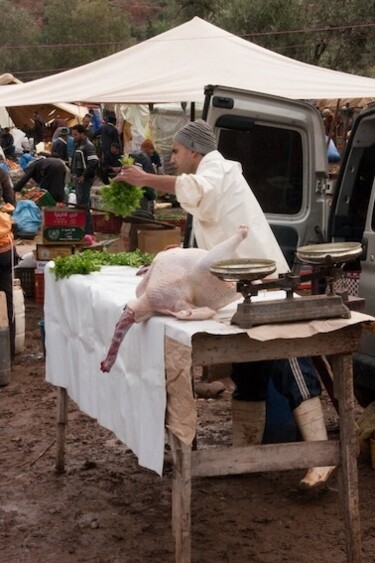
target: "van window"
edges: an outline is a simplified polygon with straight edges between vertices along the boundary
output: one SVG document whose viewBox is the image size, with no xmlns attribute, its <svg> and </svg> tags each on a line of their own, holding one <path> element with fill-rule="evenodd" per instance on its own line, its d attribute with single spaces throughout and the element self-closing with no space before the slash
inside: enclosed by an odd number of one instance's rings
<svg viewBox="0 0 375 563">
<path fill-rule="evenodd" d="M 350 173 L 345 174 L 339 195 L 338 203 L 332 221 L 332 236 L 337 237 L 342 237 L 346 240 L 359 242 L 362 240 L 374 178 L 375 170 L 375 160 L 374 156 L 375 144 L 365 148 L 361 147 L 356 147 L 351 151 L 347 166 Z"/>
<path fill-rule="evenodd" d="M 301 135 L 297 131 L 257 124 L 251 120 L 237 116 L 221 116 L 216 124 L 218 140 L 218 149 L 225 158 L 238 161 L 242 164 L 244 176 L 250 185 L 262 208 L 265 213 L 294 215 L 299 213 L 302 204 L 303 184 L 303 156 Z"/>
</svg>

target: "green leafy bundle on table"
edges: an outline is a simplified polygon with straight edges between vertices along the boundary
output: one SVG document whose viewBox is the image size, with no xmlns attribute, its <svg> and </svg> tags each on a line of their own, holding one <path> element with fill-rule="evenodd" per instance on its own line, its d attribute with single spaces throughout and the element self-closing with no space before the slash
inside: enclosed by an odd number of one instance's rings
<svg viewBox="0 0 375 563">
<path fill-rule="evenodd" d="M 80 274 L 85 275 L 95 271 L 100 271 L 101 267 L 107 265 L 129 266 L 134 267 L 140 267 L 144 265 L 148 265 L 152 262 L 153 258 L 152 254 L 144 253 L 139 250 L 132 252 L 124 252 L 113 254 L 103 251 L 94 251 L 86 250 L 86 251 L 68 256 L 58 257 L 54 259 L 54 266 L 52 270 L 57 280 L 69 277 L 74 274 Z"/>
<path fill-rule="evenodd" d="M 105 212 L 112 213 L 121 217 L 125 217 L 129 215 L 137 209 L 139 209 L 143 195 L 143 189 L 140 187 L 131 185 L 123 181 L 111 180 L 109 184 L 101 189 L 101 195 L 102 203 L 100 209 Z M 134 159 L 128 156 L 125 156 L 118 161 L 123 165 L 130 165 L 134 164 Z"/>
</svg>

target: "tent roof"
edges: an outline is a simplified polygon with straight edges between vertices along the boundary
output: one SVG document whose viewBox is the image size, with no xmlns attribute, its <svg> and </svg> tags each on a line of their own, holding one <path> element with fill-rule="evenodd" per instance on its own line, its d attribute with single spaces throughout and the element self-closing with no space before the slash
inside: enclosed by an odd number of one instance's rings
<svg viewBox="0 0 375 563">
<path fill-rule="evenodd" d="M 10 118 L 16 126 L 21 127 L 25 124 L 29 126 L 33 126 L 33 111 L 37 110 L 47 123 L 58 117 L 67 120 L 67 124 L 72 124 L 82 120 L 83 116 L 87 113 L 88 108 L 68 103 L 57 103 L 53 104 L 45 103 L 37 103 L 33 100 L 19 106 L 16 104 L 6 104 Z M 10 73 L 0 74 L 0 85 L 19 84 L 24 84 Z M 0 125 L 9 125 L 5 110 L 3 110 L 0 119 Z M 0 92 L 3 90 L 0 87 Z M 3 105 L 0 102 L 0 107 Z"/>
<path fill-rule="evenodd" d="M 188 101 L 202 101 L 204 86 L 208 84 L 218 84 L 297 99 L 375 96 L 375 80 L 330 70 L 300 62 L 278 54 L 251 43 L 198 18 L 194 18 L 186 23 L 113 55 L 74 69 L 27 83 L 0 87 L 0 105 L 8 106 L 45 103 L 58 103 L 64 101 L 89 101 L 107 103 L 134 103 Z"/>
</svg>

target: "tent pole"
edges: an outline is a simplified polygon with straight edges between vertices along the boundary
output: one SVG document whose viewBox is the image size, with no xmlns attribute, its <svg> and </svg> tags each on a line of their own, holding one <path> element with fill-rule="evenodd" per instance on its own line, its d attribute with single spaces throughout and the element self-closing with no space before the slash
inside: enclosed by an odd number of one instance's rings
<svg viewBox="0 0 375 563">
<path fill-rule="evenodd" d="M 190 119 L 191 121 L 195 121 L 195 102 L 191 102 L 190 107 Z"/>
</svg>

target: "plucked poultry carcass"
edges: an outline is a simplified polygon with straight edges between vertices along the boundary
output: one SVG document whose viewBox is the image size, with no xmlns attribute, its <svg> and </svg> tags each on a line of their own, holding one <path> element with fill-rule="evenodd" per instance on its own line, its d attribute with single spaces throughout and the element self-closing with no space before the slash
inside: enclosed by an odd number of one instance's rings
<svg viewBox="0 0 375 563">
<path fill-rule="evenodd" d="M 216 311 L 233 301 L 238 297 L 235 283 L 221 281 L 210 273 L 210 266 L 217 261 L 231 258 L 237 247 L 248 234 L 248 226 L 241 225 L 232 237 L 208 251 L 203 249 L 191 248 L 187 249 L 175 248 L 158 253 L 136 290 L 136 298 L 128 302 L 117 324 L 107 356 L 101 363 L 101 369 L 104 373 L 110 371 L 116 359 L 120 345 L 132 324 L 146 320 L 157 314 L 171 315 L 184 320 L 200 320 L 212 318 Z"/>
</svg>

